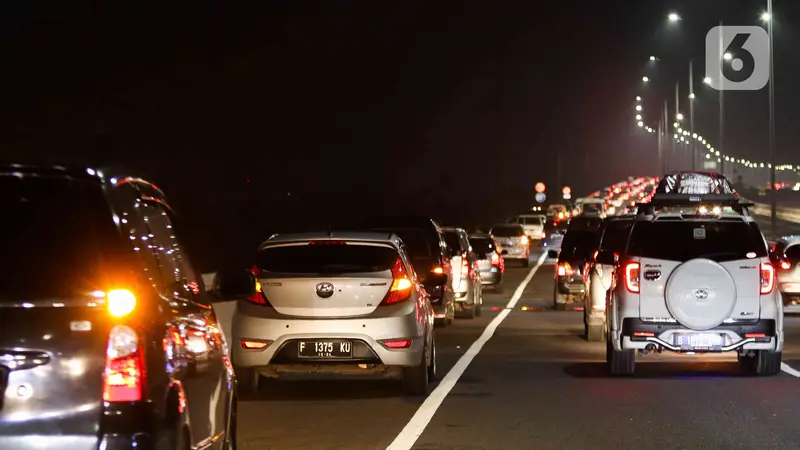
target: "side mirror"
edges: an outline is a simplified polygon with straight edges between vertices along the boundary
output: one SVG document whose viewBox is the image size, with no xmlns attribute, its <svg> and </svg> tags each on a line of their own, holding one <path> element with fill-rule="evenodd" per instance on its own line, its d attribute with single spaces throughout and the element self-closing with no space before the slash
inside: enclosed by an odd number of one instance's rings
<svg viewBox="0 0 800 450">
<path fill-rule="evenodd" d="M 549 250 L 548 251 L 548 258 L 555 259 L 557 259 L 559 255 L 559 252 L 556 250 L 551 250 L 553 249 Z"/>
<path fill-rule="evenodd" d="M 613 251 L 607 250 L 602 250 L 597 253 L 595 258 L 595 262 L 599 264 L 606 265 L 615 265 L 617 261 L 617 257 Z"/>
<path fill-rule="evenodd" d="M 228 271 L 222 271 L 217 273 L 213 283 L 211 291 L 213 296 L 218 300 L 236 300 L 245 299 L 255 293 L 256 283 L 254 275 L 248 270 L 230 270 Z"/>
</svg>

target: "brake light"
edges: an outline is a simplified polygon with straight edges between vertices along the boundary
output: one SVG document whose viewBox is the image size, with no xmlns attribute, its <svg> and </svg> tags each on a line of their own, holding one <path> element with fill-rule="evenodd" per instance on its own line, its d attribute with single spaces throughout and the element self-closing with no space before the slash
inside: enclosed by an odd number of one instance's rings
<svg viewBox="0 0 800 450">
<path fill-rule="evenodd" d="M 595 250 L 592 257 L 592 260 L 596 262 L 598 254 L 599 254 L 599 250 Z"/>
<path fill-rule="evenodd" d="M 132 402 L 142 400 L 145 377 L 144 359 L 142 352 L 138 345 L 138 335 L 130 326 L 118 325 L 113 328 L 109 334 L 103 377 L 103 399 L 107 402 Z"/>
<path fill-rule="evenodd" d="M 522 245 L 527 245 L 529 241 L 527 236 L 524 235 L 520 237 L 520 241 Z"/>
<path fill-rule="evenodd" d="M 432 269 L 432 271 L 433 273 L 438 274 L 443 274 L 444 272 L 444 271 L 443 267 L 439 266 L 437 266 Z"/>
<path fill-rule="evenodd" d="M 464 259 L 462 259 L 461 274 L 464 275 L 468 275 L 469 273 L 469 267 L 468 262 Z"/>
<path fill-rule="evenodd" d="M 110 314 L 115 317 L 122 317 L 128 315 L 135 309 L 136 303 L 136 296 L 131 292 L 124 289 L 115 289 L 106 293 L 107 307 Z"/>
<path fill-rule="evenodd" d="M 558 264 L 557 269 L 557 273 L 559 277 L 570 276 L 574 274 L 573 270 L 570 264 L 566 262 L 562 262 Z"/>
<path fill-rule="evenodd" d="M 499 266 L 500 262 L 500 255 L 499 255 L 496 253 L 492 253 L 491 256 L 491 265 L 494 266 Z"/>
<path fill-rule="evenodd" d="M 785 270 L 789 270 L 791 268 L 791 264 L 790 263 L 786 261 L 782 261 L 780 265 L 781 269 Z"/>
<path fill-rule="evenodd" d="M 624 267 L 624 280 L 626 288 L 629 292 L 634 293 L 640 293 L 640 264 L 637 262 L 628 262 Z"/>
<path fill-rule="evenodd" d="M 546 234 L 545 232 L 541 232 L 540 237 L 542 238 L 540 239 L 544 239 L 546 238 Z"/>
<path fill-rule="evenodd" d="M 761 285 L 760 294 L 769 294 L 773 291 L 775 282 L 775 272 L 773 266 L 769 263 L 761 263 L 760 270 L 760 287 Z"/>
<path fill-rule="evenodd" d="M 385 347 L 389 349 L 405 349 L 411 347 L 413 340 L 409 339 L 399 339 L 395 340 L 389 340 L 381 341 L 381 344 Z"/>
<path fill-rule="evenodd" d="M 408 273 L 401 258 L 398 257 L 392 269 L 391 270 L 393 278 L 392 285 L 380 305 L 387 305 L 399 303 L 408 300 L 410 297 L 413 289 L 413 285 L 408 276 Z"/>
<path fill-rule="evenodd" d="M 240 343 L 243 349 L 252 350 L 260 350 L 266 348 L 272 341 L 254 340 L 246 339 L 242 339 Z"/>
<path fill-rule="evenodd" d="M 271 305 L 266 296 L 263 292 L 261 283 L 257 279 L 255 282 L 255 292 L 247 298 L 247 301 L 252 303 L 261 305 L 266 306 L 271 306 Z"/>
</svg>

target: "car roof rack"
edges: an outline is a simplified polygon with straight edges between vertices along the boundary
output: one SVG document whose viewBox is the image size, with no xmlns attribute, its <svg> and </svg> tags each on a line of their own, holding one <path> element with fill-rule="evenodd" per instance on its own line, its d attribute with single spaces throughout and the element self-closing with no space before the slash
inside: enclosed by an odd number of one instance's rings
<svg viewBox="0 0 800 450">
<path fill-rule="evenodd" d="M 650 215 L 655 213 L 656 209 L 665 207 L 696 206 L 714 207 L 715 206 L 732 208 L 735 212 L 741 215 L 749 216 L 748 208 L 755 204 L 748 201 L 737 195 L 730 195 L 708 194 L 704 195 L 692 194 L 661 194 L 655 196 L 648 202 L 638 202 L 636 205 L 638 215 Z"/>
</svg>

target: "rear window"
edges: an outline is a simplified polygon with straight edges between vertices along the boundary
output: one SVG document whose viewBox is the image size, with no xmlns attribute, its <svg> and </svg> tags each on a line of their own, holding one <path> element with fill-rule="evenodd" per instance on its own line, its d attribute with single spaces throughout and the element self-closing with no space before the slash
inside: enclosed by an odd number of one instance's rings
<svg viewBox="0 0 800 450">
<path fill-rule="evenodd" d="M 459 253 L 463 250 L 466 250 L 461 248 L 461 242 L 458 233 L 454 231 L 445 231 L 444 234 L 446 243 L 450 251 L 454 253 Z"/>
<path fill-rule="evenodd" d="M 423 230 L 413 229 L 376 229 L 376 231 L 382 231 L 391 232 L 397 235 L 405 244 L 409 254 L 413 258 L 432 258 L 432 245 L 436 244 L 437 248 L 439 243 L 435 240 L 430 238 Z"/>
<path fill-rule="evenodd" d="M 0 220 L 0 302 L 71 297 L 90 291 L 108 288 L 100 283 L 117 275 L 124 276 L 134 259 L 133 252 L 116 227 L 102 188 L 94 183 L 57 177 L 22 177 L 0 176 L 0 206 L 4 220 Z"/>
<path fill-rule="evenodd" d="M 598 232 L 604 221 L 600 218 L 590 217 L 576 217 L 570 220 L 568 230 L 571 231 L 578 231 L 582 230 L 587 231 Z"/>
<path fill-rule="evenodd" d="M 632 223 L 632 221 L 624 220 L 626 221 L 614 221 L 609 223 L 606 227 L 602 237 L 602 241 L 599 249 L 612 251 L 618 253 L 624 252 Z"/>
<path fill-rule="evenodd" d="M 522 217 L 517 219 L 517 223 L 523 225 L 541 225 L 545 222 L 543 217 Z"/>
<path fill-rule="evenodd" d="M 257 265 L 262 272 L 288 274 L 329 274 L 352 273 L 366 273 L 390 270 L 399 256 L 396 250 L 390 247 L 371 245 L 349 244 L 303 244 L 295 245 L 268 247 L 258 252 Z"/>
<path fill-rule="evenodd" d="M 570 229 L 565 236 L 563 240 L 560 253 L 559 258 L 563 260 L 569 260 L 573 258 L 588 258 L 592 252 L 596 249 L 599 238 L 599 231 L 585 230 L 578 230 Z"/>
<path fill-rule="evenodd" d="M 786 249 L 784 253 L 786 257 L 787 258 L 793 262 L 800 260 L 800 245 L 792 245 Z"/>
<path fill-rule="evenodd" d="M 469 241 L 472 248 L 475 253 L 482 257 L 498 252 L 496 248 L 495 243 L 492 239 L 486 238 L 470 238 Z"/>
<path fill-rule="evenodd" d="M 590 204 L 586 204 L 582 205 L 582 212 L 587 213 L 599 213 L 603 212 L 603 206 L 602 204 L 592 203 L 588 203 Z"/>
<path fill-rule="evenodd" d="M 627 251 L 627 255 L 684 262 L 696 258 L 706 258 L 719 262 L 743 259 L 750 257 L 767 257 L 767 248 L 762 236 L 756 225 L 740 221 L 656 221 L 654 222 L 639 222 L 634 225 Z"/>
<path fill-rule="evenodd" d="M 501 225 L 492 228 L 490 232 L 493 235 L 499 237 L 512 237 L 521 236 L 525 233 L 520 226 L 505 225 Z"/>
</svg>

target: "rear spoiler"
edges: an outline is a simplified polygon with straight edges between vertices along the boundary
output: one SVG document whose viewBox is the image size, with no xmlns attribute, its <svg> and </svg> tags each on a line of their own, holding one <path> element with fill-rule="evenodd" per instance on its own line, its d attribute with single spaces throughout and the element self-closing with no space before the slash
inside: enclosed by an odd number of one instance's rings
<svg viewBox="0 0 800 450">
<path fill-rule="evenodd" d="M 737 195 L 704 195 L 682 194 L 658 194 L 653 197 L 651 201 L 647 202 L 638 202 L 636 205 L 638 214 L 653 214 L 656 209 L 673 206 L 672 207 L 688 206 L 695 207 L 703 206 L 710 207 L 729 207 L 739 214 L 749 216 L 747 209 L 755 204 Z"/>
</svg>

